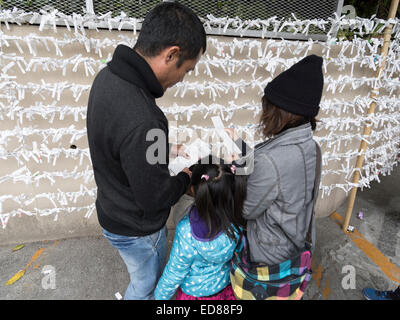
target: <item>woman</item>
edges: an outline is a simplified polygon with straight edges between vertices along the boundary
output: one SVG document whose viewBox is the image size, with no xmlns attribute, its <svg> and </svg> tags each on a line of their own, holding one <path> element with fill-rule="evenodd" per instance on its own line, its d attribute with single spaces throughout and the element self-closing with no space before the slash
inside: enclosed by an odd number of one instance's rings
<svg viewBox="0 0 400 320">
<path fill-rule="evenodd" d="M 266 86 L 262 100 L 262 112 L 260 122 L 266 142 L 259 143 L 251 153 L 235 162 L 238 167 L 251 157 L 254 162 L 247 183 L 247 198 L 244 204 L 243 216 L 247 221 L 247 235 L 251 261 L 264 263 L 268 265 L 278 264 L 295 256 L 304 250 L 306 239 L 314 209 L 313 193 L 316 170 L 316 154 L 318 146 L 313 139 L 312 131 L 316 128 L 316 121 L 315 117 L 318 113 L 323 89 L 322 58 L 311 54 L 279 75 Z M 245 145 L 232 130 L 227 129 L 238 145 Z M 311 231 L 314 239 L 315 226 Z"/>
</svg>

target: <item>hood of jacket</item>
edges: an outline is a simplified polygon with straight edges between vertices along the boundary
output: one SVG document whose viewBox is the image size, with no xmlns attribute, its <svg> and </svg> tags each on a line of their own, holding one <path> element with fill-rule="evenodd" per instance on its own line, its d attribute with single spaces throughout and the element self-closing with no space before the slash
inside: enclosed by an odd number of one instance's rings
<svg viewBox="0 0 400 320">
<path fill-rule="evenodd" d="M 217 233 L 213 238 L 208 238 L 208 233 L 209 229 L 207 223 L 200 218 L 196 207 L 193 206 L 189 214 L 189 219 L 191 231 L 193 238 L 197 241 L 193 241 L 193 244 L 197 251 L 202 257 L 203 259 L 212 263 L 223 263 L 227 261 L 231 258 L 233 252 L 236 246 L 236 242 L 229 238 L 225 233 L 221 232 Z"/>
</svg>

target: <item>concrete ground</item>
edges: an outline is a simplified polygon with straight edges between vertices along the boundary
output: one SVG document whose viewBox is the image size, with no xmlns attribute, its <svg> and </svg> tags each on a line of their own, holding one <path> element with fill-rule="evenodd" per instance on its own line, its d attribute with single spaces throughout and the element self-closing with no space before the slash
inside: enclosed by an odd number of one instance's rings
<svg viewBox="0 0 400 320">
<path fill-rule="evenodd" d="M 356 228 L 353 232 L 346 234 L 342 232 L 339 224 L 346 210 L 346 203 L 330 217 L 317 219 L 317 242 L 313 260 L 313 278 L 304 296 L 304 300 L 364 300 L 361 292 L 364 287 L 370 286 L 383 290 L 396 288 L 400 283 L 400 169 L 396 166 L 391 175 L 381 178 L 381 183 L 374 182 L 369 189 L 358 192 L 350 224 Z M 26 243 L 21 250 L 13 252 L 14 245 L 0 246 L 0 299 L 6 300 L 25 299 L 41 299 L 45 300 L 64 299 L 68 300 L 83 299 L 95 299 L 114 300 L 117 292 L 123 295 L 129 280 L 125 266 L 117 251 L 101 236 Z M 21 270 L 25 271 L 22 277 L 8 287 L 5 283 Z M 172 243 L 174 222 L 172 216 L 169 222 L 169 243 Z M 363 212 L 363 220 L 357 217 L 359 211 Z"/>
</svg>

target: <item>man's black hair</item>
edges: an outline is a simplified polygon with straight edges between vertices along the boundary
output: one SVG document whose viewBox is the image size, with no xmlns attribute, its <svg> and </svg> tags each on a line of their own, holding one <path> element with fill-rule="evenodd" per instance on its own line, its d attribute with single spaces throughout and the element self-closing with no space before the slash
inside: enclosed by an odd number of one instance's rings
<svg viewBox="0 0 400 320">
<path fill-rule="evenodd" d="M 179 46 L 181 51 L 177 65 L 179 68 L 185 60 L 194 59 L 198 56 L 201 49 L 203 54 L 206 50 L 206 35 L 203 25 L 197 15 L 189 8 L 177 2 L 165 2 L 158 5 L 148 12 L 143 22 L 139 36 L 134 48 L 136 50 L 143 55 L 147 57 L 153 57 L 157 55 L 166 48 L 172 46 Z"/>
</svg>

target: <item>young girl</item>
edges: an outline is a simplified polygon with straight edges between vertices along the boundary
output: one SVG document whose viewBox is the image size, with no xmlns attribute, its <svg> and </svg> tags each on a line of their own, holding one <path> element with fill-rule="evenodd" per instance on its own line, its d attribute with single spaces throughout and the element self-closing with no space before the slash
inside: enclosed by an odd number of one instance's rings
<svg viewBox="0 0 400 320">
<path fill-rule="evenodd" d="M 312 131 L 316 128 L 316 120 L 323 89 L 322 58 L 315 55 L 306 57 L 287 70 L 281 73 L 266 86 L 262 100 L 262 111 L 260 122 L 266 141 L 256 145 L 254 151 L 235 162 L 238 168 L 247 157 L 253 157 L 253 165 L 247 181 L 247 190 L 248 196 L 244 204 L 243 216 L 247 221 L 247 235 L 251 261 L 271 265 L 275 265 L 290 259 L 298 254 L 304 249 L 307 235 L 314 210 L 313 193 L 317 162 L 316 152 L 318 147 L 313 139 Z M 243 144 L 233 130 L 226 129 L 239 145 Z M 314 244 L 315 227 L 313 223 L 312 236 Z"/>
<path fill-rule="evenodd" d="M 159 281 L 155 291 L 155 300 L 171 299 L 178 289 L 176 300 L 235 300 L 229 279 L 230 269 L 230 262 L 239 238 L 243 225 L 242 215 L 243 203 L 246 197 L 246 177 L 234 175 L 236 170 L 235 165 L 211 164 L 197 164 L 192 167 L 192 192 L 194 193 L 195 203 L 186 215 L 177 225 L 175 236 L 168 263 Z"/>
</svg>

